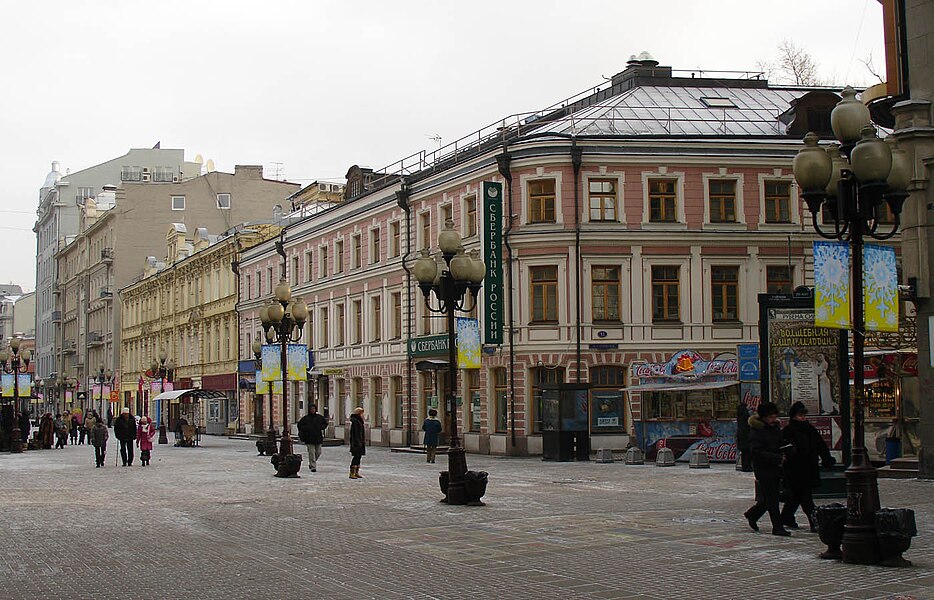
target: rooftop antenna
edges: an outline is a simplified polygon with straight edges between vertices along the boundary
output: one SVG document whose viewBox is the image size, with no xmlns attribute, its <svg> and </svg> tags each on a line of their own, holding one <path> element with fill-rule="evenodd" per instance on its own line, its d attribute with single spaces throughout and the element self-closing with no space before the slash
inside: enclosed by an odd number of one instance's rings
<svg viewBox="0 0 934 600">
<path fill-rule="evenodd" d="M 272 163 L 274 172 L 273 179 L 277 181 L 281 181 L 283 180 L 281 176 L 282 174 L 282 169 L 283 163 L 274 161 Z"/>
<path fill-rule="evenodd" d="M 440 134 L 434 133 L 436 134 L 426 134 L 426 137 L 431 140 L 438 144 L 439 150 L 442 146 L 442 138 Z"/>
</svg>

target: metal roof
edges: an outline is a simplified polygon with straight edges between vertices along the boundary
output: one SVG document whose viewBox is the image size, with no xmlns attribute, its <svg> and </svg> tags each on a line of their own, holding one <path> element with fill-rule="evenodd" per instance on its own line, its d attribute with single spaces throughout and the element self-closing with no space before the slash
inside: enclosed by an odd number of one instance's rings
<svg viewBox="0 0 934 600">
<path fill-rule="evenodd" d="M 777 117 L 789 108 L 791 101 L 808 93 L 808 89 L 656 86 L 640 86 L 547 123 L 532 131 L 528 135 L 558 134 L 586 136 L 785 136 L 785 126 Z"/>
</svg>

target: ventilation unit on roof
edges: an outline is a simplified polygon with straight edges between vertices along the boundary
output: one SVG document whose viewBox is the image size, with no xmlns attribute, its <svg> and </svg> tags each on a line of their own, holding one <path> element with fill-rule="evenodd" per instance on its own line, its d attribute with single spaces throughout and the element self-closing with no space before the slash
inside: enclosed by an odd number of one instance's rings
<svg viewBox="0 0 934 600">
<path fill-rule="evenodd" d="M 731 98 L 725 97 L 701 97 L 700 99 L 707 107 L 716 108 L 737 108 L 737 106 Z"/>
</svg>

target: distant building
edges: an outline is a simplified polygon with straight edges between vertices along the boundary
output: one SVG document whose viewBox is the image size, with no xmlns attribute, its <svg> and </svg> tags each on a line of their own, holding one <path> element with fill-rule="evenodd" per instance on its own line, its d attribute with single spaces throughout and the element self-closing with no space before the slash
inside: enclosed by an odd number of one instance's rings
<svg viewBox="0 0 934 600">
<path fill-rule="evenodd" d="M 35 292 L 30 292 L 22 295 L 15 299 L 14 303 L 13 324 L 13 334 L 21 334 L 25 338 L 35 338 L 36 309 L 36 296 Z"/>
</svg>

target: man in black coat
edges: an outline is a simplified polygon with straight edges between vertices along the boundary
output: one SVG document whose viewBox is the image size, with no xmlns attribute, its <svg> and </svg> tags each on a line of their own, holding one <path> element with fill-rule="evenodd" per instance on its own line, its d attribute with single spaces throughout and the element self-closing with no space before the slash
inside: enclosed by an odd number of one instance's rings
<svg viewBox="0 0 934 600">
<path fill-rule="evenodd" d="M 135 420 L 130 414 L 129 408 L 123 408 L 120 415 L 114 422 L 113 426 L 115 437 L 120 441 L 120 450 L 123 466 L 132 466 L 134 455 L 134 443 L 137 437 L 137 426 Z"/>
<path fill-rule="evenodd" d="M 783 466 L 784 474 L 784 483 L 788 499 L 784 504 L 781 514 L 783 526 L 797 529 L 798 525 L 795 519 L 795 514 L 799 506 L 804 510 L 812 532 L 816 532 L 815 505 L 813 499 L 813 489 L 820 486 L 819 459 L 826 466 L 831 466 L 836 462 L 819 432 L 807 419 L 808 410 L 802 402 L 795 402 L 790 409 L 789 415 L 790 419 L 789 423 L 782 431 L 784 442 L 793 446 L 789 451 Z"/>
<path fill-rule="evenodd" d="M 323 415 L 317 413 L 317 406 L 313 404 L 309 406 L 309 413 L 302 417 L 297 424 L 299 436 L 302 442 L 306 444 L 309 458 L 309 468 L 312 472 L 316 472 L 316 464 L 321 455 L 324 435 L 324 430 L 328 427 L 328 422 Z"/>
<path fill-rule="evenodd" d="M 756 504 L 744 513 L 749 525 L 754 531 L 758 531 L 757 521 L 768 511 L 770 517 L 773 535 L 784 536 L 792 535 L 783 527 L 779 507 L 779 497 L 781 488 L 782 466 L 785 460 L 782 448 L 784 444 L 776 405 L 767 401 L 759 406 L 756 414 L 750 417 L 748 421 L 750 428 L 750 447 L 756 483 Z"/>
<path fill-rule="evenodd" d="M 737 451 L 740 457 L 740 463 L 741 471 L 746 472 L 751 472 L 752 470 L 749 435 L 750 437 L 750 428 L 748 421 L 750 414 L 748 407 L 745 402 L 741 400 L 737 407 L 737 433 L 736 437 L 737 443 Z"/>
<path fill-rule="evenodd" d="M 31 427 L 30 414 L 27 410 L 27 412 L 21 413 L 19 417 L 19 427 L 21 434 L 21 440 L 23 444 L 27 444 Z"/>
</svg>

